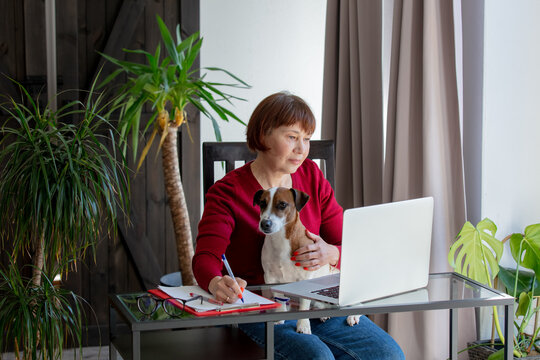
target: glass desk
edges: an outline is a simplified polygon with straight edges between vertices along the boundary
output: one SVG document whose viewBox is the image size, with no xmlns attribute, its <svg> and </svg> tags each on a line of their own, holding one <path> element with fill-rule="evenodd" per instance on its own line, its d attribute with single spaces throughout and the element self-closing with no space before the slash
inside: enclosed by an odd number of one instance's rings
<svg viewBox="0 0 540 360">
<path fill-rule="evenodd" d="M 227 357 L 234 358 L 238 355 L 226 350 L 215 350 L 224 344 L 230 345 L 230 335 L 223 336 L 223 330 L 234 332 L 233 338 L 242 339 L 243 333 L 237 329 L 223 326 L 235 324 L 259 322 L 266 322 L 266 350 L 260 352 L 262 358 L 274 359 L 274 322 L 281 320 L 344 316 L 359 314 L 369 314 L 448 309 L 450 320 L 450 345 L 449 354 L 451 359 L 457 359 L 457 312 L 453 309 L 492 306 L 504 306 L 504 334 L 506 339 L 512 339 L 514 298 L 455 273 L 430 274 L 427 287 L 410 292 L 396 295 L 352 306 L 342 307 L 315 301 L 311 301 L 311 309 L 303 311 L 298 310 L 298 299 L 292 298 L 288 304 L 276 309 L 200 317 L 185 313 L 179 318 L 169 318 L 160 308 L 149 318 L 138 311 L 135 299 L 139 294 L 110 295 L 110 315 L 109 319 L 110 339 L 110 359 L 116 359 L 119 351 L 123 359 L 156 359 L 171 355 L 202 356 L 212 350 L 229 352 Z M 189 341 L 183 342 L 184 333 L 172 330 L 185 329 L 201 329 L 205 332 L 195 333 L 193 340 L 203 337 L 201 346 Z M 269 285 L 249 286 L 250 290 L 269 298 L 275 297 Z M 512 346 L 505 348 L 505 359 L 512 359 Z M 252 350 L 243 347 L 246 341 L 242 341 L 242 348 L 237 350 L 241 354 Z M 221 343 L 214 346 L 214 340 Z"/>
</svg>

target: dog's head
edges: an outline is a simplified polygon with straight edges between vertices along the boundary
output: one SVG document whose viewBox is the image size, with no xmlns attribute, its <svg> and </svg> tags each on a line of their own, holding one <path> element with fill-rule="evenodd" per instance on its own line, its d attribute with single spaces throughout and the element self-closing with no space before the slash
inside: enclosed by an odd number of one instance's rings
<svg viewBox="0 0 540 360">
<path fill-rule="evenodd" d="M 280 187 L 277 187 L 266 190 L 258 190 L 254 196 L 253 204 L 260 206 L 260 218 L 259 227 L 262 232 L 266 234 L 271 234 L 276 232 L 283 228 L 288 223 L 296 219 L 297 212 L 302 209 L 309 199 L 309 195 L 299 190 Z"/>
</svg>

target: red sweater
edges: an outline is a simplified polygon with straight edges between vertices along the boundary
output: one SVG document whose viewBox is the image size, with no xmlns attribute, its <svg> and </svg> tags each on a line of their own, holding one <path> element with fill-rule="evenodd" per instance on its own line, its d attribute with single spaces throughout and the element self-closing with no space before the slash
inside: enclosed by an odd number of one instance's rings
<svg viewBox="0 0 540 360">
<path fill-rule="evenodd" d="M 253 198 L 256 192 L 262 188 L 253 175 L 249 163 L 230 172 L 212 186 L 207 193 L 203 215 L 199 224 L 196 250 L 192 262 L 194 274 L 198 283 L 202 288 L 207 289 L 211 278 L 226 273 L 221 260 L 221 256 L 224 252 L 236 277 L 242 277 L 250 285 L 264 283 L 263 270 L 261 263 L 261 252 L 265 236 L 258 228 L 260 210 L 258 206 L 253 204 Z M 300 218 L 305 227 L 311 232 L 321 236 L 327 243 L 335 245 L 341 250 L 343 210 L 335 199 L 333 190 L 314 161 L 307 159 L 292 176 L 292 187 L 310 194 L 310 199 L 300 213 Z"/>
</svg>

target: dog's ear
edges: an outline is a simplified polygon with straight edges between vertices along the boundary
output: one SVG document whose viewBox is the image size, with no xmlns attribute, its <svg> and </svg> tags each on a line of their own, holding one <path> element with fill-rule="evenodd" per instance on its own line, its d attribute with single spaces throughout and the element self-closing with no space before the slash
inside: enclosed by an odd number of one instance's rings
<svg viewBox="0 0 540 360">
<path fill-rule="evenodd" d="M 258 205 L 260 204 L 260 200 L 262 195 L 264 191 L 265 190 L 258 190 L 255 194 L 253 200 L 253 206 Z"/>
<path fill-rule="evenodd" d="M 305 205 L 308 201 L 310 197 L 308 194 L 299 190 L 291 188 L 290 190 L 292 193 L 295 204 L 297 211 L 300 211 Z"/>
</svg>

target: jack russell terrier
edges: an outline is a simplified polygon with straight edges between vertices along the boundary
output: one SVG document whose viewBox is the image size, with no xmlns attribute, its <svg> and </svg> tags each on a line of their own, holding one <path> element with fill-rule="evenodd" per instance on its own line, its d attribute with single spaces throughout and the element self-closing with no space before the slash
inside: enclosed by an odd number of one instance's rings
<svg viewBox="0 0 540 360">
<path fill-rule="evenodd" d="M 254 205 L 260 206 L 260 216 L 259 229 L 266 235 L 262 250 L 261 258 L 265 282 L 268 284 L 275 283 L 292 282 L 324 276 L 340 271 L 330 265 L 325 265 L 314 271 L 307 271 L 300 267 L 295 265 L 291 258 L 297 249 L 313 242 L 305 233 L 306 227 L 300 222 L 299 213 L 309 199 L 309 195 L 299 190 L 280 187 L 275 187 L 267 190 L 259 190 L 254 196 Z M 297 323 L 297 332 L 310 335 L 311 331 L 309 319 L 300 319 Z M 299 310 L 306 310 L 310 309 L 310 299 L 300 299 Z M 347 316 L 347 322 L 351 327 L 359 322 L 359 315 Z M 321 318 L 322 322 L 329 318 Z"/>
</svg>

